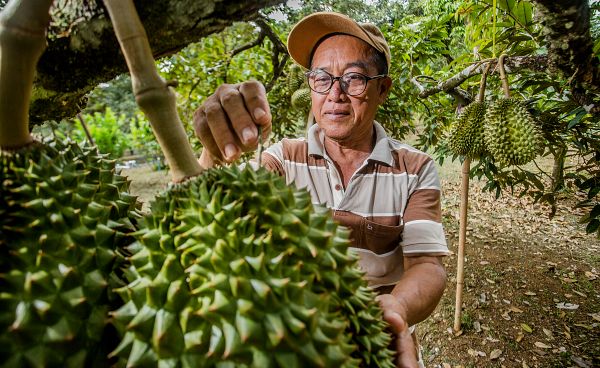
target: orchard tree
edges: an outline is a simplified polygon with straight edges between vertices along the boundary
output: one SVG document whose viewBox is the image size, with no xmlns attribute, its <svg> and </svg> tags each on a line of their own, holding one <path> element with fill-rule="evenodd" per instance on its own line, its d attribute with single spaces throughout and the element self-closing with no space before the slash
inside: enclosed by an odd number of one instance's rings
<svg viewBox="0 0 600 368">
<path fill-rule="evenodd" d="M 390 73 L 395 82 L 389 99 L 376 118 L 399 139 L 417 124 L 425 127 L 419 132 L 419 147 L 432 150 L 442 160 L 449 155 L 445 136 L 456 111 L 473 100 L 481 73 L 488 63 L 495 67 L 497 57 L 505 53 L 512 92 L 526 101 L 531 112 L 538 120 L 545 137 L 545 153 L 555 161 L 552 170 L 527 166 L 501 167 L 490 157 L 482 158 L 470 173 L 487 179 L 487 188 L 499 194 L 505 188 L 511 188 L 517 194 L 530 195 L 553 206 L 565 186 L 576 186 L 587 197 L 579 204 L 588 207 L 587 232 L 600 230 L 600 193 L 598 98 L 600 84 L 598 74 L 598 3 L 585 1 L 469 0 L 458 2 L 443 0 L 349 2 L 305 0 L 288 7 L 280 0 L 220 1 L 165 0 L 161 1 L 137 0 L 136 5 L 149 35 L 152 48 L 165 77 L 179 80 L 180 103 L 188 115 L 218 83 L 255 78 L 267 84 L 279 135 L 296 134 L 303 128 L 303 115 L 290 107 L 289 100 L 292 92 L 282 77 L 288 77 L 290 64 L 282 46 L 291 25 L 302 16 L 314 11 L 331 10 L 345 12 L 361 21 L 371 21 L 381 26 L 392 47 L 393 63 Z M 49 46 L 39 62 L 30 114 L 33 123 L 72 117 L 86 105 L 86 94 L 98 84 L 112 79 L 125 71 L 125 64 L 101 2 L 86 0 L 55 0 L 52 25 L 48 38 Z M 500 95 L 500 88 L 489 87 L 486 99 L 492 99 Z M 496 71 L 490 77 L 489 86 L 499 85 Z M 222 32 L 235 21 L 251 21 L 247 24 L 239 23 Z M 565 161 L 574 163 L 574 168 L 565 170 Z"/>
</svg>

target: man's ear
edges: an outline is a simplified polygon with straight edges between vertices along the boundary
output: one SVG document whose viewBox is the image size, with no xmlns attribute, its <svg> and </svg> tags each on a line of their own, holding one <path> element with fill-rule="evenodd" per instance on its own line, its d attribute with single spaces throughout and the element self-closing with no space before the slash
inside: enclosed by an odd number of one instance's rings
<svg viewBox="0 0 600 368">
<path fill-rule="evenodd" d="M 382 78 L 379 87 L 379 91 L 380 103 L 384 102 L 388 96 L 391 90 L 392 86 L 392 80 L 389 76 L 385 76 L 387 77 Z"/>
</svg>

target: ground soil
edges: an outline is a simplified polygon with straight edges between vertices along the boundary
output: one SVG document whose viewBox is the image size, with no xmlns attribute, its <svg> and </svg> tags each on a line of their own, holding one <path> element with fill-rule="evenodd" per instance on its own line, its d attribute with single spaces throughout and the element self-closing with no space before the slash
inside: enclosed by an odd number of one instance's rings
<svg viewBox="0 0 600 368">
<path fill-rule="evenodd" d="M 460 167 L 458 163 L 448 163 L 440 168 L 443 188 L 443 219 L 451 255 L 445 258 L 449 281 L 447 289 L 439 305 L 430 318 L 418 326 L 426 367 L 600 367 L 600 240 L 592 235 L 586 235 L 582 226 L 577 223 L 581 211 L 574 208 L 574 193 L 566 193 L 554 217 L 549 219 L 549 208 L 533 203 L 527 198 L 516 198 L 506 193 L 497 200 L 493 194 L 482 191 L 483 182 L 471 181 L 469 222 L 466 247 L 465 274 L 461 328 L 459 332 L 453 331 L 457 259 Z M 144 201 L 146 210 L 152 197 L 167 185 L 169 178 L 165 172 L 140 167 L 122 171 L 132 179 L 131 191 Z"/>
</svg>

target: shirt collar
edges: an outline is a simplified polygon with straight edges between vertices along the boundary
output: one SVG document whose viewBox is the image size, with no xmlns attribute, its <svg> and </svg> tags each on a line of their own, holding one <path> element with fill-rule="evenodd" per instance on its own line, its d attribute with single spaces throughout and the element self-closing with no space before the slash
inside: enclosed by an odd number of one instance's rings
<svg viewBox="0 0 600 368">
<path fill-rule="evenodd" d="M 374 123 L 376 138 L 376 143 L 373 150 L 367 159 L 381 162 L 391 166 L 393 165 L 393 158 L 388 137 L 384 129 L 376 120 Z M 318 126 L 316 123 L 310 127 L 307 135 L 308 147 L 308 155 L 314 155 L 323 157 L 327 157 L 324 146 L 324 133 Z"/>
</svg>

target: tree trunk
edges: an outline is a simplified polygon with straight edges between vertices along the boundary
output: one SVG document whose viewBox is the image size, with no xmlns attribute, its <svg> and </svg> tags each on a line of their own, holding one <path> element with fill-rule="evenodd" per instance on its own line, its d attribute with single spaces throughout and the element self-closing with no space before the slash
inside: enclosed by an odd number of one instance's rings
<svg viewBox="0 0 600 368">
<path fill-rule="evenodd" d="M 33 125 L 48 120 L 57 120 L 74 117 L 86 104 L 85 95 L 101 82 L 109 81 L 119 74 L 126 72 L 127 68 L 109 19 L 101 8 L 101 14 L 72 25 L 64 34 L 49 36 L 48 45 L 38 64 L 30 110 L 30 120 Z M 175 53 L 187 45 L 197 41 L 208 35 L 222 30 L 236 21 L 246 21 L 256 18 L 261 8 L 283 2 L 283 0 L 207 0 L 203 1 L 191 0 L 136 0 L 135 4 L 148 35 L 153 54 L 157 58 Z"/>
</svg>

